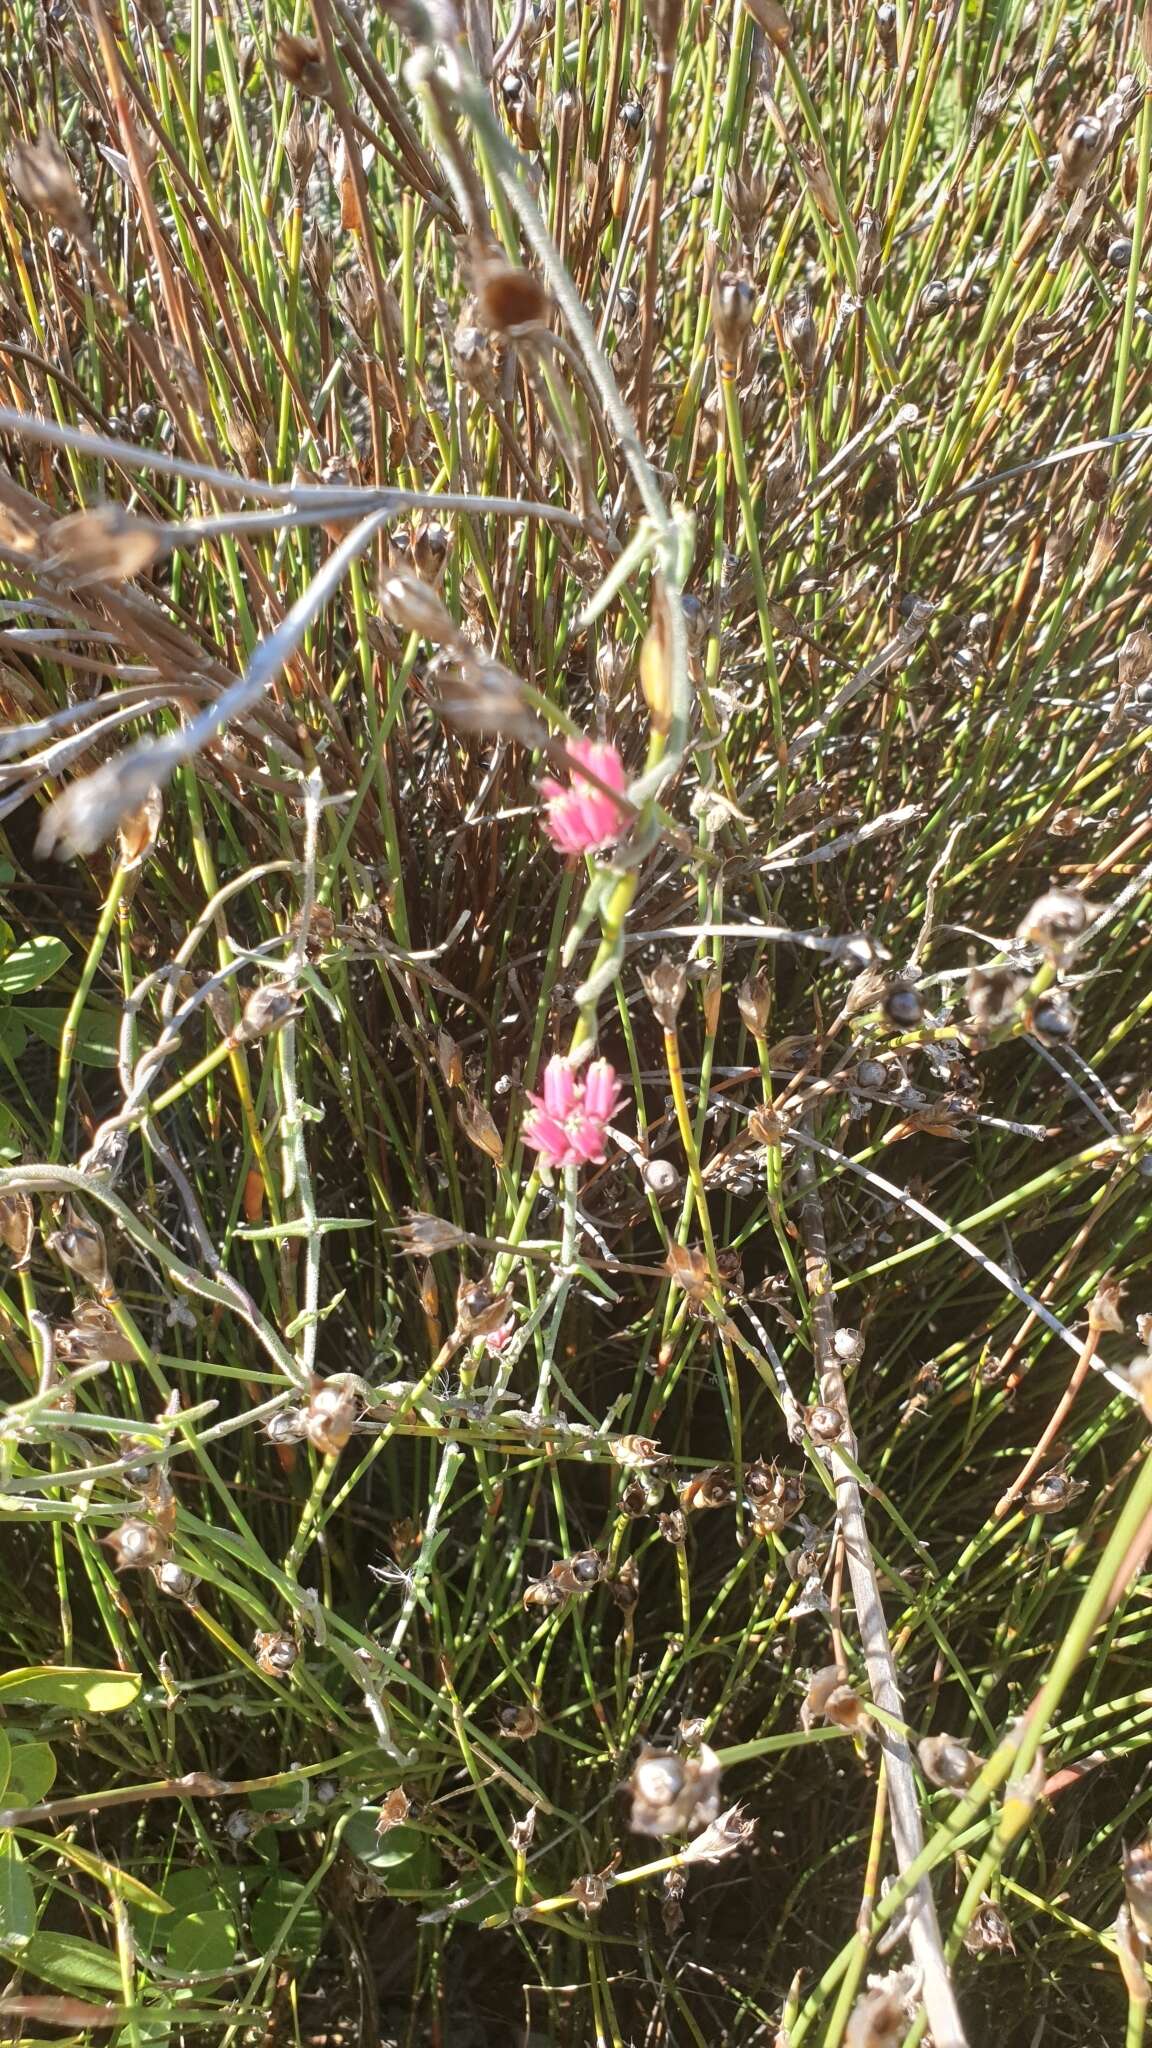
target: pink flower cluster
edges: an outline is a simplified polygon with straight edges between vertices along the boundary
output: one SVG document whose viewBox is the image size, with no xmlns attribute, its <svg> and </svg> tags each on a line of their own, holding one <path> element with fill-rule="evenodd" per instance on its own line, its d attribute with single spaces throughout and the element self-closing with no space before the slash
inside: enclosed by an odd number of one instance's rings
<svg viewBox="0 0 1152 2048">
<path fill-rule="evenodd" d="M 605 1127 L 613 1115 L 618 1101 L 618 1080 L 614 1068 L 604 1059 L 594 1061 L 580 1080 L 566 1058 L 556 1054 L 545 1067 L 543 1096 L 530 1095 L 531 1108 L 523 1123 L 523 1143 L 539 1153 L 550 1168 L 602 1162 L 605 1156 Z"/>
<path fill-rule="evenodd" d="M 592 772 L 606 788 L 624 794 L 628 785 L 627 771 L 614 745 L 583 738 L 569 742 L 566 750 L 570 766 L 570 782 L 568 786 L 549 776 L 542 779 L 540 787 L 548 809 L 544 827 L 552 840 L 564 853 L 578 855 L 611 845 L 621 837 L 627 822 L 627 812 L 579 772 L 582 767 Z"/>
</svg>

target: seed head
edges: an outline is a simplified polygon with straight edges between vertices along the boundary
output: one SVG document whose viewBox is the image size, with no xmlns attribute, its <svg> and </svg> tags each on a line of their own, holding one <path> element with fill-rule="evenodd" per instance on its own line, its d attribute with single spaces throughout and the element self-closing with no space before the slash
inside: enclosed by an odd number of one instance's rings
<svg viewBox="0 0 1152 2048">
<path fill-rule="evenodd" d="M 46 1240 L 48 1247 L 100 1297 L 111 1293 L 112 1285 L 103 1233 L 94 1221 L 73 1205 L 69 1205 L 65 1227 L 49 1235 Z"/>
<path fill-rule="evenodd" d="M 755 300 L 755 292 L 750 278 L 743 272 L 724 270 L 715 277 L 712 290 L 712 319 L 713 329 L 721 355 L 732 368 L 738 367 L 746 336 L 751 325 Z"/>
<path fill-rule="evenodd" d="M 659 1837 L 694 1832 L 707 1827 L 716 1816 L 719 1804 L 720 1765 L 715 1753 L 704 1743 L 696 1756 L 685 1758 L 674 1752 L 645 1750 L 635 1765 L 628 1787 L 632 1799 L 630 1826 L 633 1833 Z"/>
<path fill-rule="evenodd" d="M 490 331 L 515 337 L 545 324 L 548 316 L 549 302 L 545 290 L 535 275 L 522 267 L 497 258 L 483 261 L 478 268 L 477 311 L 480 324 Z"/>
<path fill-rule="evenodd" d="M 139 867 L 151 852 L 156 842 L 163 814 L 163 801 L 160 789 L 154 786 L 140 807 L 120 819 L 117 830 L 120 864 L 124 872 L 130 872 Z"/>
<path fill-rule="evenodd" d="M 967 1788 L 974 1781 L 984 1761 L 957 1738 L 944 1735 L 923 1738 L 918 1745 L 918 1756 L 925 1775 L 933 1785 L 959 1791 Z"/>
<path fill-rule="evenodd" d="M 1063 1467 L 1055 1467 L 1043 1475 L 1030 1487 L 1025 1496 L 1025 1503 L 1032 1512 L 1045 1515 L 1060 1513 L 1074 1502 L 1086 1489 L 1086 1482 L 1073 1480 Z"/>
<path fill-rule="evenodd" d="M 666 1033 L 675 1031 L 678 1014 L 686 995 L 687 977 L 683 964 L 674 961 L 666 954 L 649 974 L 641 971 L 641 981 L 657 1021 Z"/>
<path fill-rule="evenodd" d="M 280 30 L 276 37 L 273 50 L 273 61 L 281 76 L 305 97 L 325 97 L 331 86 L 321 46 L 316 39 Z"/>
<path fill-rule="evenodd" d="M 830 1664 L 812 1674 L 800 1714 L 802 1727 L 808 1731 L 818 1718 L 853 1732 L 864 1732 L 868 1725 L 860 1698 L 853 1687 L 843 1680 L 839 1667 Z"/>
<path fill-rule="evenodd" d="M 21 1192 L 0 1194 L 0 1236 L 16 1263 L 17 1270 L 25 1268 L 29 1262 L 35 1224 L 33 1205 L 29 1196 Z"/>
<path fill-rule="evenodd" d="M 990 1899 L 985 1898 L 977 1908 L 964 1935 L 964 1946 L 971 1953 L 994 1952 L 1007 1950 L 1015 1953 L 1014 1942 L 1010 1926 L 1001 1909 Z"/>
<path fill-rule="evenodd" d="M 535 1710 L 525 1702 L 503 1705 L 498 1712 L 498 1727 L 500 1735 L 506 1739 L 525 1741 L 531 1739 L 537 1732 L 539 1724 Z"/>
<path fill-rule="evenodd" d="M 735 1490 L 731 1470 L 717 1466 L 698 1474 L 684 1482 L 677 1491 L 681 1507 L 686 1511 L 717 1510 L 732 1505 L 735 1499 Z"/>
<path fill-rule="evenodd" d="M 466 1233 L 455 1225 L 429 1213 L 408 1209 L 405 1213 L 407 1220 L 403 1225 L 396 1226 L 393 1234 L 405 1255 L 427 1258 L 437 1253 L 455 1248 L 466 1241 Z"/>
<path fill-rule="evenodd" d="M 169 1597 L 187 1602 L 194 1596 L 199 1580 L 184 1567 L 169 1559 L 152 1568 L 157 1587 Z"/>
<path fill-rule="evenodd" d="M 104 1540 L 115 1553 L 115 1567 L 117 1571 L 152 1566 L 162 1559 L 166 1546 L 162 1533 L 151 1523 L 138 1518 L 129 1518 L 112 1531 Z"/>
<path fill-rule="evenodd" d="M 1040 946 L 1054 965 L 1062 965 L 1070 956 L 1098 913 L 1098 908 L 1090 904 L 1078 890 L 1052 889 L 1037 899 L 1021 921 L 1017 935 L 1026 942 Z"/>
<path fill-rule="evenodd" d="M 762 967 L 753 975 L 749 975 L 739 986 L 737 992 L 737 1004 L 742 1021 L 754 1039 L 762 1043 L 766 1038 L 772 1003 L 772 986 Z"/>
<path fill-rule="evenodd" d="M 287 1676 L 299 1660 L 299 1648 L 292 1638 L 279 1631 L 258 1631 L 254 1638 L 253 1646 L 257 1664 L 261 1671 L 270 1676 L 279 1677 Z"/>
<path fill-rule="evenodd" d="M 8 158 L 8 169 L 12 185 L 23 205 L 83 241 L 87 241 L 90 232 L 86 214 L 68 157 L 55 137 L 46 131 L 33 143 L 14 143 Z"/>
<path fill-rule="evenodd" d="M 348 1442 L 362 1411 L 363 1403 L 347 1375 L 335 1375 L 327 1381 L 313 1378 L 311 1397 L 305 1415 L 305 1435 L 324 1456 L 337 1457 Z"/>
<path fill-rule="evenodd" d="M 1106 131 L 1103 123 L 1093 115 L 1081 114 L 1075 118 L 1060 144 L 1058 154 L 1057 187 L 1063 197 L 1084 189 L 1090 181 L 1100 161 L 1106 142 Z"/>
<path fill-rule="evenodd" d="M 412 1809 L 412 1801 L 402 1786 L 396 1786 L 389 1791 L 382 1802 L 376 1824 L 376 1833 L 381 1836 L 406 1822 Z"/>
<path fill-rule="evenodd" d="M 646 1160 L 642 1172 L 645 1187 L 661 1202 L 672 1200 L 677 1194 L 682 1184 L 682 1175 L 672 1161 L 664 1158 Z"/>
<path fill-rule="evenodd" d="M 745 6 L 771 43 L 778 49 L 787 49 L 791 39 L 791 25 L 789 17 L 779 0 L 744 0 Z"/>
<path fill-rule="evenodd" d="M 253 989 L 245 1000 L 241 1020 L 232 1033 L 234 1043 L 240 1045 L 254 1042 L 279 1030 L 299 1012 L 299 1006 L 291 990 L 282 983 L 270 982 Z"/>
</svg>

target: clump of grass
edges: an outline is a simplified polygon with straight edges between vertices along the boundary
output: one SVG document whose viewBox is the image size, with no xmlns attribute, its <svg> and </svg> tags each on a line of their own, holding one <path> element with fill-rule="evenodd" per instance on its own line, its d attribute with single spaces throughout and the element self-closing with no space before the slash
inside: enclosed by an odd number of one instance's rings
<svg viewBox="0 0 1152 2048">
<path fill-rule="evenodd" d="M 0 84 L 0 821 L 2 1525 L 7 1669 L 0 1677 L 0 2010 L 13 2037 L 169 2041 L 917 2043 L 1143 2040 L 1148 1996 L 1146 1561 L 1151 1543 L 1147 917 L 1152 665 L 1141 520 L 1152 428 L 1147 267 L 1152 31 L 1136 6 L 658 4 L 368 9 L 14 1 Z"/>
</svg>

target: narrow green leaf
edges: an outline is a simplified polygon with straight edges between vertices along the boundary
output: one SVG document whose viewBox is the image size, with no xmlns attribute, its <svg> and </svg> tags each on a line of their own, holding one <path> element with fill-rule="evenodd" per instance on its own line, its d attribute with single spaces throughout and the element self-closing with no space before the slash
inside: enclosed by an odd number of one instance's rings
<svg viewBox="0 0 1152 2048">
<path fill-rule="evenodd" d="M 10 1835 L 0 1836 L 0 1944 L 24 1950 L 35 1928 L 35 1898 L 32 1884 L 18 1846 Z"/>
<path fill-rule="evenodd" d="M 93 1991 L 118 1999 L 122 1989 L 118 1958 L 112 1951 L 86 1939 L 57 1933 L 37 1932 L 21 1947 L 11 1943 L 13 1961 L 18 1959 L 22 1970 L 64 1991 Z"/>
</svg>

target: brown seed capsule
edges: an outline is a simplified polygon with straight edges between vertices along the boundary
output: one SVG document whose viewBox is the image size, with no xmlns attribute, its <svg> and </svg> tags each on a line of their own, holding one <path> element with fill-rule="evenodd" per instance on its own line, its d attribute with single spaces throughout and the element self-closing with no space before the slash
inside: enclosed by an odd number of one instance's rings
<svg viewBox="0 0 1152 2048">
<path fill-rule="evenodd" d="M 530 1739 L 537 1733 L 539 1725 L 537 1713 L 526 1702 L 506 1704 L 500 1708 L 497 1715 L 499 1733 L 503 1738 L 525 1741 Z"/>
<path fill-rule="evenodd" d="M 679 1509 L 666 1513 L 662 1513 L 657 1517 L 661 1536 L 669 1543 L 678 1547 L 683 1545 L 686 1539 L 686 1522 L 684 1514 Z"/>
<path fill-rule="evenodd" d="M 1103 123 L 1094 116 L 1082 114 L 1075 118 L 1060 144 L 1058 153 L 1057 190 L 1065 197 L 1086 187 L 1100 162 L 1106 143 L 1106 131 Z"/>
<path fill-rule="evenodd" d="M 755 1821 L 746 1815 L 738 1804 L 718 1814 L 686 1848 L 683 1853 L 685 1863 L 715 1863 L 749 1845 L 755 1831 Z"/>
<path fill-rule="evenodd" d="M 738 368 L 745 340 L 752 321 L 755 293 L 751 280 L 745 273 L 725 269 L 715 276 L 712 291 L 712 325 L 724 367 L 731 375 Z"/>
<path fill-rule="evenodd" d="M 302 1441 L 307 1433 L 307 1416 L 304 1408 L 290 1407 L 281 1410 L 270 1417 L 265 1427 L 265 1432 L 270 1441 L 278 1445 L 288 1445 Z"/>
<path fill-rule="evenodd" d="M 89 234 L 87 217 L 68 157 L 55 137 L 46 131 L 34 142 L 16 142 L 9 153 L 8 168 L 13 188 L 24 206 L 31 212 L 41 214 L 66 232 L 86 241 Z"/>
<path fill-rule="evenodd" d="M 1015 1020 L 1017 1002 L 1029 985 L 1029 977 L 1018 970 L 1007 967 L 984 969 L 974 966 L 969 973 L 966 984 L 966 994 L 970 1018 L 978 1030 L 987 1031 L 1003 1028 Z"/>
<path fill-rule="evenodd" d="M 292 1638 L 278 1631 L 258 1631 L 254 1638 L 253 1646 L 257 1664 L 261 1671 L 272 1676 L 284 1676 L 291 1672 L 299 1658 L 299 1649 Z"/>
<path fill-rule="evenodd" d="M 844 1414 L 839 1408 L 825 1404 L 817 1404 L 803 1410 L 803 1422 L 809 1434 L 817 1445 L 827 1445 L 837 1440 L 843 1432 L 845 1424 Z"/>
<path fill-rule="evenodd" d="M 843 1679 L 838 1666 L 830 1665 L 813 1672 L 800 1712 L 801 1725 L 807 1732 L 818 1718 L 855 1732 L 865 1730 L 868 1724 L 859 1695 Z"/>
<path fill-rule="evenodd" d="M 752 1519 L 753 1529 L 758 1536 L 765 1537 L 788 1525 L 800 1513 L 806 1495 L 801 1474 L 778 1470 L 773 1464 L 767 1487 L 755 1494 L 749 1491 L 746 1473 L 746 1497 Z"/>
<path fill-rule="evenodd" d="M 284 984 L 268 983 L 253 989 L 245 1000 L 241 1020 L 232 1033 L 233 1043 L 240 1045 L 254 1042 L 279 1030 L 293 1017 L 298 1014 L 299 1006 L 291 991 Z"/>
<path fill-rule="evenodd" d="M 844 2048 L 898 2048 L 908 2030 L 908 2008 L 903 1992 L 880 1987 L 867 1991 L 853 2007 L 844 2036 Z"/>
<path fill-rule="evenodd" d="M 117 830 L 120 864 L 124 872 L 130 872 L 139 867 L 151 852 L 156 842 L 163 814 L 162 793 L 158 787 L 152 787 L 140 808 L 120 818 Z"/>
<path fill-rule="evenodd" d="M 667 1201 L 674 1198 L 682 1185 L 682 1176 L 672 1161 L 662 1158 L 646 1161 L 641 1172 L 645 1185 L 658 1201 Z"/>
<path fill-rule="evenodd" d="M 544 1579 L 529 1582 L 522 1596 L 522 1604 L 526 1610 L 550 1613 L 563 1606 L 568 1596 L 565 1589 L 550 1576 Z"/>
<path fill-rule="evenodd" d="M 645 1750 L 636 1763 L 628 1785 L 632 1803 L 629 1825 L 634 1833 L 656 1836 L 693 1832 L 705 1827 L 715 1818 L 719 1803 L 720 1763 L 713 1750 L 702 1744 L 697 1756 L 685 1759 L 674 1752 Z"/>
<path fill-rule="evenodd" d="M 458 1288 L 456 1302 L 456 1328 L 458 1333 L 469 1340 L 491 1334 L 504 1322 L 513 1295 L 510 1288 L 494 1294 L 488 1277 L 473 1281 L 462 1277 Z"/>
<path fill-rule="evenodd" d="M 721 1509 L 733 1504 L 735 1496 L 732 1474 L 727 1468 L 713 1467 L 683 1482 L 677 1490 L 681 1508 L 690 1511 Z"/>
<path fill-rule="evenodd" d="M 677 1018 L 687 991 L 687 975 L 683 965 L 664 955 L 652 972 L 641 971 L 641 981 L 657 1021 L 666 1033 L 675 1031 Z"/>
<path fill-rule="evenodd" d="M 807 294 L 803 293 L 786 312 L 782 324 L 784 343 L 796 362 L 805 386 L 810 386 L 814 380 L 819 350 L 819 339 Z"/>
<path fill-rule="evenodd" d="M 918 1756 L 925 1775 L 933 1785 L 958 1791 L 970 1786 L 982 1768 L 983 1760 L 974 1753 L 960 1739 L 944 1735 L 923 1738 L 917 1745 Z"/>
<path fill-rule="evenodd" d="M 447 528 L 439 521 L 427 520 L 413 534 L 411 557 L 416 571 L 435 588 L 443 577 L 450 547 L 450 535 Z"/>
<path fill-rule="evenodd" d="M 603 1560 L 593 1548 L 574 1554 L 566 1563 L 565 1569 L 575 1589 L 580 1592 L 588 1591 L 599 1582 L 603 1571 Z"/>
<path fill-rule="evenodd" d="M 70 1203 L 65 1210 L 66 1226 L 46 1237 L 47 1246 L 100 1297 L 110 1294 L 112 1289 L 104 1237 L 99 1225 Z"/>
<path fill-rule="evenodd" d="M 0 1194 L 0 1236 L 15 1261 L 18 1270 L 28 1265 L 34 1233 L 35 1220 L 32 1202 L 25 1193 Z"/>
<path fill-rule="evenodd" d="M 692 1303 L 704 1303 L 712 1293 L 713 1285 L 706 1255 L 697 1248 L 672 1244 L 666 1256 L 663 1266 L 676 1284 L 682 1288 Z"/>
<path fill-rule="evenodd" d="M 280 30 L 276 35 L 273 51 L 273 61 L 280 74 L 304 96 L 323 97 L 329 92 L 330 82 L 321 47 L 316 39 Z"/>
<path fill-rule="evenodd" d="M 662 1922 L 667 1937 L 671 1940 L 685 1923 L 685 1917 L 680 1903 L 686 1890 L 687 1876 L 683 1868 L 668 1870 L 664 1878 L 662 1890 Z"/>
<path fill-rule="evenodd" d="M 656 1440 L 633 1434 L 629 1434 L 609 1440 L 611 1453 L 616 1462 L 626 1469 L 642 1470 L 665 1466 L 668 1460 Z"/>
<path fill-rule="evenodd" d="M 885 994 L 882 1007 L 890 1023 L 901 1030 L 915 1028 L 923 1019 L 923 1005 L 917 991 L 910 986 L 896 984 L 890 987 Z"/>
<path fill-rule="evenodd" d="M 165 1540 L 161 1532 L 151 1523 L 138 1518 L 129 1518 L 103 1539 L 115 1553 L 115 1567 L 117 1571 L 152 1566 L 160 1561 L 166 1548 Z"/>
<path fill-rule="evenodd" d="M 1052 889 L 1034 902 L 1018 927 L 1018 936 L 1027 942 L 1039 946 L 1054 964 L 1061 965 L 1071 954 L 1098 913 L 1097 907 L 1090 904 L 1078 890 Z"/>
<path fill-rule="evenodd" d="M 59 573 L 65 571 L 76 586 L 98 581 L 124 582 L 140 574 L 154 562 L 163 544 L 163 530 L 157 522 L 132 517 L 119 504 L 109 503 L 71 514 L 53 523 L 44 534 L 45 564 Z"/>
<path fill-rule="evenodd" d="M 427 1258 L 439 1252 L 455 1248 L 466 1241 L 466 1233 L 458 1227 L 440 1218 L 427 1213 L 410 1209 L 405 1211 L 406 1223 L 395 1227 L 394 1234 L 402 1251 L 409 1256 Z"/>
<path fill-rule="evenodd" d="M 772 986 L 764 970 L 760 968 L 755 974 L 747 977 L 737 988 L 737 1004 L 742 1021 L 755 1040 L 762 1041 L 766 1040 L 772 1002 Z"/>
<path fill-rule="evenodd" d="M 305 1433 L 312 1444 L 325 1456 L 336 1457 L 347 1445 L 362 1411 L 363 1402 L 346 1375 L 336 1375 L 327 1380 L 313 1378 L 311 1395 L 305 1415 Z"/>
<path fill-rule="evenodd" d="M 589 1918 L 600 1911 L 607 1896 L 608 1884 L 602 1876 L 589 1874 L 578 1877 L 570 1883 L 569 1890 L 579 1905 L 585 1918 Z"/>
<path fill-rule="evenodd" d="M 550 302 L 540 282 L 530 271 L 495 257 L 482 263 L 478 271 L 477 310 L 480 323 L 490 331 L 515 336 L 545 324 Z"/>
<path fill-rule="evenodd" d="M 468 1090 L 464 1100 L 456 1104 L 458 1121 L 469 1141 L 495 1163 L 500 1164 L 503 1160 L 503 1139 L 488 1107 L 474 1091 Z"/>
<path fill-rule="evenodd" d="M 745 6 L 771 43 L 778 49 L 787 49 L 791 39 L 791 25 L 789 17 L 779 0 L 744 0 Z"/>
<path fill-rule="evenodd" d="M 412 1810 L 412 1801 L 402 1786 L 398 1786 L 391 1789 L 382 1801 L 376 1825 L 376 1834 L 383 1836 L 393 1828 L 405 1824 Z"/>
<path fill-rule="evenodd" d="M 199 1583 L 198 1579 L 173 1560 L 167 1560 L 153 1567 L 153 1575 L 159 1589 L 169 1597 L 187 1602 L 193 1598 Z"/>
<path fill-rule="evenodd" d="M 460 638 L 459 630 L 431 584 L 406 568 L 394 568 L 378 588 L 378 602 L 383 615 L 403 631 L 441 646 L 454 647 Z"/>
<path fill-rule="evenodd" d="M 1025 1495 L 1025 1503 L 1032 1512 L 1040 1514 L 1053 1514 L 1061 1512 L 1075 1501 L 1086 1489 L 1087 1482 L 1073 1480 L 1062 1467 L 1056 1467 L 1041 1476 L 1029 1489 Z"/>
<path fill-rule="evenodd" d="M 609 1591 L 616 1604 L 625 1615 L 631 1615 L 639 1602 L 639 1573 L 634 1560 L 629 1558 L 622 1563 L 615 1574 L 607 1582 Z"/>
<path fill-rule="evenodd" d="M 857 258 L 857 291 L 861 297 L 867 297 L 875 291 L 880 276 L 883 241 L 883 230 L 880 216 L 868 205 L 862 208 L 857 224 L 858 243 Z"/>
<path fill-rule="evenodd" d="M 986 1897 L 977 1908 L 963 1937 L 965 1949 L 974 1954 L 1007 1950 L 1015 1953 L 1015 1946 L 1010 1926 L 999 1907 Z"/>
</svg>

